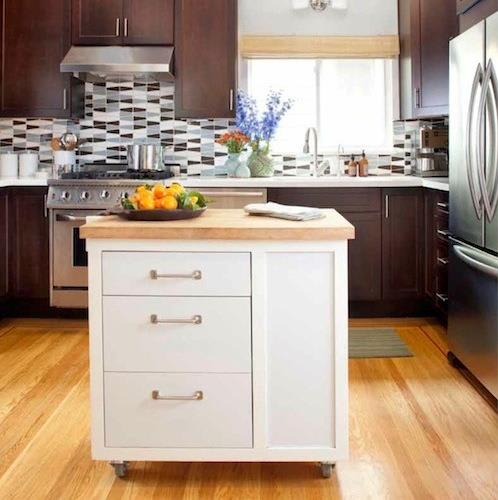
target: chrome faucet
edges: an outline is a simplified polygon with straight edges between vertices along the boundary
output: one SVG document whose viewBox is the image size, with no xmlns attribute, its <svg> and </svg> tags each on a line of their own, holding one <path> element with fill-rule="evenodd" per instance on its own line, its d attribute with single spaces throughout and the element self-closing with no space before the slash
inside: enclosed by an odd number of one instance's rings
<svg viewBox="0 0 498 500">
<path fill-rule="evenodd" d="M 307 129 L 305 136 L 305 142 L 303 150 L 305 154 L 310 154 L 310 134 L 313 133 L 313 142 L 314 150 L 312 175 L 315 177 L 319 177 L 324 175 L 325 171 L 330 167 L 328 160 L 318 163 L 318 134 L 316 128 L 311 127 Z"/>
</svg>

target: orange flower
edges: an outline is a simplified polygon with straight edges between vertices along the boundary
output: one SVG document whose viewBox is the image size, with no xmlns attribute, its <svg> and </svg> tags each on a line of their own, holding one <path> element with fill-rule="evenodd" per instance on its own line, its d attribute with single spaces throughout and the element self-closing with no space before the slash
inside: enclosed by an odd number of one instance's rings
<svg viewBox="0 0 498 500">
<path fill-rule="evenodd" d="M 229 132 L 223 134 L 220 138 L 216 140 L 216 143 L 223 145 L 227 147 L 229 153 L 241 153 L 243 150 L 246 144 L 250 142 L 250 139 L 246 135 L 239 131 L 235 131 Z"/>
</svg>

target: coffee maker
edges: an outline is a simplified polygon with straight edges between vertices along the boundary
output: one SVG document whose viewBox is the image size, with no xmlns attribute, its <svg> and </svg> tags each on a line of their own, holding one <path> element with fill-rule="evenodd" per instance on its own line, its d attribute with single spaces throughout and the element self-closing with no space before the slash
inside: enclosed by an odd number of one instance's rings
<svg viewBox="0 0 498 500">
<path fill-rule="evenodd" d="M 437 127 L 425 126 L 420 129 L 420 146 L 417 151 L 416 164 L 416 170 L 415 175 L 422 177 L 448 177 L 448 148 L 449 140 L 448 127 Z"/>
</svg>

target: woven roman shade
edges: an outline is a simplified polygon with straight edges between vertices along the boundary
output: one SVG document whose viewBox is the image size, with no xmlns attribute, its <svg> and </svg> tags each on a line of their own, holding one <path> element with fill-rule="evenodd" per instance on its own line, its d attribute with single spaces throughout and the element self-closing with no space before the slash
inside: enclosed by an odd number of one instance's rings
<svg viewBox="0 0 498 500">
<path fill-rule="evenodd" d="M 396 58 L 400 53 L 399 37 L 395 35 L 371 36 L 259 36 L 243 35 L 240 40 L 240 52 L 242 57 L 249 58 L 371 58 Z"/>
</svg>

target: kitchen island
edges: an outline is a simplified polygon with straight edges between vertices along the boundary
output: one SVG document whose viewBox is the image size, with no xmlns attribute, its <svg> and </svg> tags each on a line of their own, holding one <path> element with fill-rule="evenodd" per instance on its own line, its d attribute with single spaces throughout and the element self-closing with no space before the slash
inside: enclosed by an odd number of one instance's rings
<svg viewBox="0 0 498 500">
<path fill-rule="evenodd" d="M 80 231 L 87 242 L 89 261 L 90 350 L 93 459 L 110 461 L 119 476 L 125 475 L 128 461 L 287 461 L 320 463 L 323 476 L 329 477 L 334 463 L 348 455 L 348 326 L 347 241 L 354 238 L 354 227 L 334 210 L 325 210 L 326 217 L 316 221 L 296 222 L 249 216 L 241 210 L 209 210 L 198 220 L 168 222 L 127 222 L 114 217 L 92 217 Z"/>
</svg>

